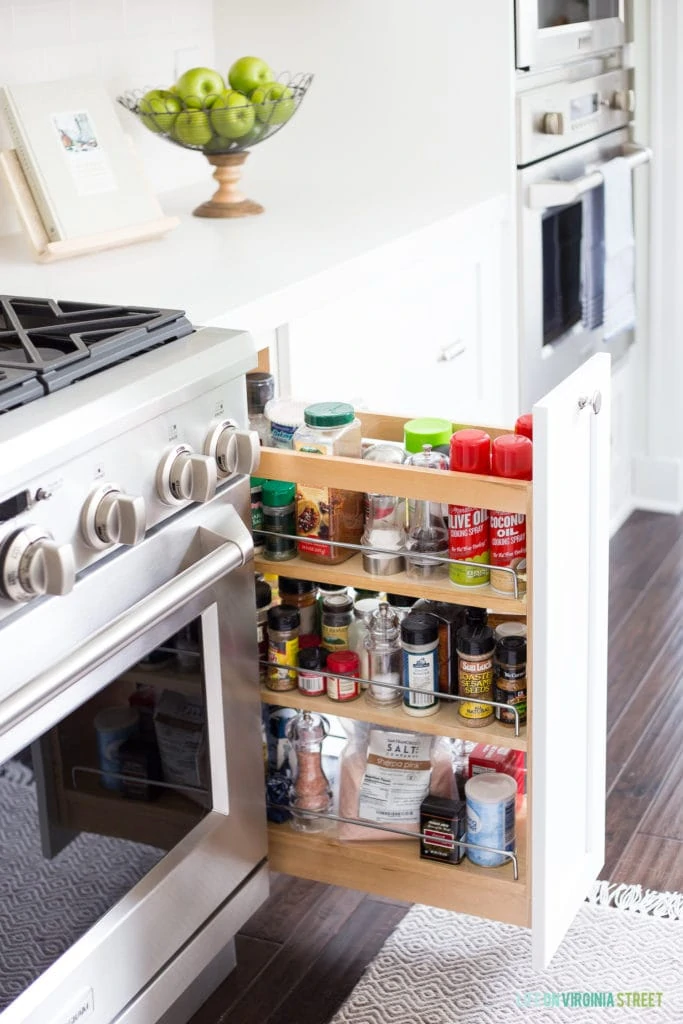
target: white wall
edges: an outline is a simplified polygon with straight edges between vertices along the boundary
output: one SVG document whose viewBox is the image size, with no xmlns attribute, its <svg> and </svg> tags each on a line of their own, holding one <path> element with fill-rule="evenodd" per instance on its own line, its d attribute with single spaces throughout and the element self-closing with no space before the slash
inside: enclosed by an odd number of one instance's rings
<svg viewBox="0 0 683 1024">
<path fill-rule="evenodd" d="M 282 160 L 325 168 L 335 164 L 350 183 L 380 181 L 390 175 L 397 161 L 415 166 L 414 189 L 428 188 L 433 175 L 451 174 L 454 190 L 463 189 L 475 200 L 511 191 L 513 163 L 512 79 L 514 63 L 511 2 L 472 3 L 461 0 L 311 0 L 214 0 L 215 41 L 219 69 L 225 70 L 235 58 L 249 53 L 264 57 L 276 70 L 313 71 L 316 79 L 294 122 L 261 147 L 255 147 L 250 160 L 266 162 L 276 168 Z"/>
<path fill-rule="evenodd" d="M 195 64 L 212 66 L 214 60 L 213 41 L 212 0 L 39 0 L 0 0 L 0 84 L 57 79 L 79 74 L 93 73 L 101 77 L 113 98 L 126 89 L 169 84 L 175 80 L 175 51 L 186 50 L 178 57 L 183 69 Z M 134 139 L 155 189 L 165 191 L 206 177 L 207 167 L 201 157 L 152 136 L 127 113 L 121 109 L 121 121 Z M 14 213 L 9 209 L 6 195 L 0 191 L 0 235 L 19 228 Z M 0 128 L 0 147 L 8 144 L 6 129 L 3 124 Z"/>
</svg>

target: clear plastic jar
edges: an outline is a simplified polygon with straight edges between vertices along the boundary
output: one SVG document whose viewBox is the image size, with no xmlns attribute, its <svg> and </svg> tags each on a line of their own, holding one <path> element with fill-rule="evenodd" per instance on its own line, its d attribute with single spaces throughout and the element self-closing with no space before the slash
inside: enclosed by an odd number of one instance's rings
<svg viewBox="0 0 683 1024">
<path fill-rule="evenodd" d="M 307 560 L 325 564 L 337 564 L 351 557 L 355 552 L 319 542 L 326 540 L 360 544 L 363 527 L 363 493 L 338 488 L 310 486 L 306 484 L 298 484 L 296 498 L 296 532 L 301 539 L 298 543 L 299 556 Z M 295 450 L 311 454 L 336 455 L 361 459 L 361 423 L 355 416 L 353 407 L 345 403 L 318 403 L 305 408 L 304 423 L 295 433 L 292 444 Z"/>
<path fill-rule="evenodd" d="M 296 608 L 299 612 L 301 621 L 300 632 L 302 636 L 316 633 L 317 627 L 317 585 L 311 581 L 279 576 L 279 595 L 281 604 Z"/>
</svg>

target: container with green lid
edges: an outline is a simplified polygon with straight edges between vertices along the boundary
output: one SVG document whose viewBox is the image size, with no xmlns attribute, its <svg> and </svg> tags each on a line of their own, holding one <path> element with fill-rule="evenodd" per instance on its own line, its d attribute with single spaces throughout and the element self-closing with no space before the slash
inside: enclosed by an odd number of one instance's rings
<svg viewBox="0 0 683 1024">
<path fill-rule="evenodd" d="M 425 443 L 434 446 L 448 444 L 453 433 L 451 421 L 433 417 L 422 417 L 406 422 L 404 426 L 404 443 L 408 452 L 413 453 L 421 452 Z"/>
<path fill-rule="evenodd" d="M 275 480 L 263 480 L 261 489 L 262 495 L 262 507 L 265 544 L 265 558 L 278 561 L 290 559 L 296 556 L 296 542 L 285 537 L 274 536 L 271 534 L 295 534 L 295 501 L 296 487 L 294 483 Z"/>
<path fill-rule="evenodd" d="M 307 483 L 297 486 L 296 532 L 301 539 L 298 544 L 299 556 L 307 560 L 325 564 L 337 564 L 351 557 L 355 552 L 322 541 L 360 544 L 363 525 L 362 493 L 339 488 L 311 486 Z M 304 424 L 296 430 L 293 440 L 294 449 L 308 455 L 339 456 L 361 459 L 361 425 L 352 406 L 343 402 L 322 402 L 306 406 L 304 413 Z"/>
</svg>

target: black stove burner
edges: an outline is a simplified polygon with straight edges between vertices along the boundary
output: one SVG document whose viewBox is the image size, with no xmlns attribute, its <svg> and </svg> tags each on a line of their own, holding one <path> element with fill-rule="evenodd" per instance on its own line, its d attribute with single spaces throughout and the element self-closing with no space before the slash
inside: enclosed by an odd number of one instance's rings
<svg viewBox="0 0 683 1024">
<path fill-rule="evenodd" d="M 122 307 L 7 296 L 0 296 L 0 413 L 28 403 L 142 353 L 190 334 L 194 329 L 182 311 L 135 307 Z"/>
</svg>

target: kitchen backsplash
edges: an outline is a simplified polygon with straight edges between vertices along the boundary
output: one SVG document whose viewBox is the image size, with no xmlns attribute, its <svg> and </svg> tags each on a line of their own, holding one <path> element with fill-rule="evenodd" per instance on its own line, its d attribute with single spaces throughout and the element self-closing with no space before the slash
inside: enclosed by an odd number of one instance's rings
<svg viewBox="0 0 683 1024">
<path fill-rule="evenodd" d="M 213 0 L 98 0 L 0 0 L 0 84 L 47 80 L 88 73 L 102 77 L 112 97 L 128 88 L 171 84 L 177 72 L 194 65 L 212 65 L 214 61 L 213 21 Z M 206 169 L 196 155 L 153 138 L 130 116 L 121 110 L 121 121 L 133 137 L 154 187 L 163 192 L 206 177 Z M 17 230 L 18 223 L 4 193 L 0 194 L 0 235 Z M 5 148 L 9 142 L 6 128 L 3 123 L 0 127 L 0 146 Z"/>
</svg>

